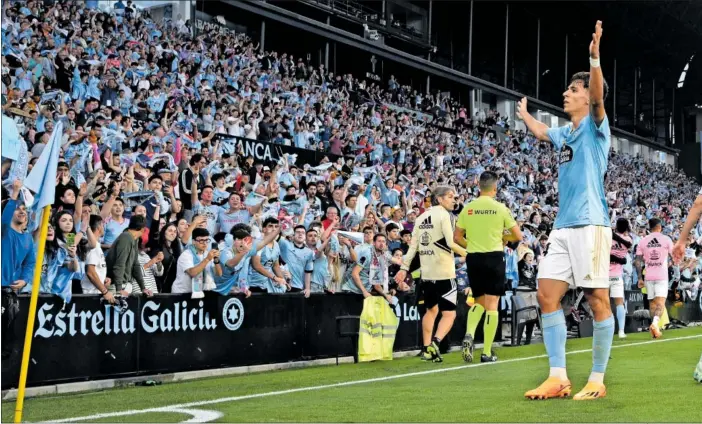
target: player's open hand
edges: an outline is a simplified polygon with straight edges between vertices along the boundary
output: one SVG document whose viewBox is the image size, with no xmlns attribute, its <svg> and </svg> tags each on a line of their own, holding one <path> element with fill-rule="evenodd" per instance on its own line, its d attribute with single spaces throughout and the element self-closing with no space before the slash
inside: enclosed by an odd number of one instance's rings
<svg viewBox="0 0 702 424">
<path fill-rule="evenodd" d="M 395 277 L 395 281 L 398 285 L 402 283 L 404 283 L 405 278 L 406 280 L 407 272 L 403 270 L 398 271 L 398 272 Z"/>
<path fill-rule="evenodd" d="M 602 21 L 598 20 L 596 24 L 595 31 L 592 35 L 592 40 L 589 47 L 589 51 L 591 59 L 599 59 L 600 55 L 600 40 L 603 32 L 602 27 Z"/>
<path fill-rule="evenodd" d="M 524 119 L 524 116 L 528 114 L 527 107 L 527 99 L 528 98 L 524 97 L 518 102 L 517 113 L 520 119 Z"/>
<path fill-rule="evenodd" d="M 679 240 L 674 246 L 674 247 L 671 253 L 673 260 L 674 264 L 679 264 L 681 261 L 684 255 L 685 251 L 685 246 L 683 242 L 682 244 Z"/>
</svg>

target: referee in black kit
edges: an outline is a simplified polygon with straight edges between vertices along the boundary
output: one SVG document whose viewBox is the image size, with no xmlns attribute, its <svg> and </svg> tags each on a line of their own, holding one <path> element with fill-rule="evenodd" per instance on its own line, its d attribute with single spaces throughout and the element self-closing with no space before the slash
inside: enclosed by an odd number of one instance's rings
<svg viewBox="0 0 702 424">
<path fill-rule="evenodd" d="M 484 347 L 480 362 L 496 362 L 497 358 L 492 351 L 492 346 L 499 322 L 498 307 L 500 296 L 505 295 L 505 277 L 506 267 L 503 248 L 505 242 L 518 242 L 522 240 L 522 233 L 508 208 L 496 200 L 498 176 L 494 172 L 488 171 L 481 174 L 479 182 L 480 196 L 466 205 L 459 215 L 454 234 L 454 242 L 467 249 L 466 261 L 468 278 L 475 302 L 468 314 L 467 329 L 462 352 L 464 361 L 472 363 L 475 331 L 484 312 L 486 316 L 483 327 L 484 337 Z"/>
</svg>

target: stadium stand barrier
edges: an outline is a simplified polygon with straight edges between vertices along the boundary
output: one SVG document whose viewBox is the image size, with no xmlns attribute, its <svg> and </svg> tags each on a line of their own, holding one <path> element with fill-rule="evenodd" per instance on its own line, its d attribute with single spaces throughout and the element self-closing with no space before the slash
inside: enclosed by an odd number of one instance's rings
<svg viewBox="0 0 702 424">
<path fill-rule="evenodd" d="M 323 295 L 314 294 L 308 299 L 296 294 L 237 296 L 224 297 L 208 292 L 204 299 L 190 299 L 190 295 L 156 295 L 151 298 L 130 298 L 127 309 L 120 310 L 102 303 L 93 295 L 76 295 L 71 303 L 66 305 L 57 297 L 41 295 L 39 300 L 37 322 L 35 327 L 29 385 L 34 386 L 67 382 L 284 362 L 354 355 L 355 344 L 337 337 L 337 317 L 360 316 L 363 302 L 362 297 L 350 294 Z M 421 332 L 421 309 L 414 294 L 400 295 L 395 311 L 400 321 L 395 343 L 395 351 L 413 350 L 419 348 Z M 20 295 L 20 311 L 13 324 L 14 335 L 9 357 L 2 361 L 2 390 L 12 388 L 17 383 L 23 342 L 21 335 L 26 326 L 29 296 Z M 467 309 L 465 296 L 460 292 L 456 324 L 447 338 L 447 344 L 459 344 L 465 331 Z M 698 302 L 687 302 L 676 308 L 683 320 L 702 320 L 702 308 Z M 626 293 L 629 311 L 642 308 L 642 298 L 634 291 Z M 475 338 L 483 340 L 481 332 Z"/>
</svg>

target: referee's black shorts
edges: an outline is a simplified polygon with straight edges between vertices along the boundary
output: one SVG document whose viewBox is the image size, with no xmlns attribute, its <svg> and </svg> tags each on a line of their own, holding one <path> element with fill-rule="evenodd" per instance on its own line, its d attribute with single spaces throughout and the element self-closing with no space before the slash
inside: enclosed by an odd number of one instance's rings
<svg viewBox="0 0 702 424">
<path fill-rule="evenodd" d="M 440 311 L 455 311 L 457 302 L 457 284 L 455 279 L 435 280 L 426 280 L 422 279 L 421 283 L 422 291 L 422 295 L 424 302 L 425 309 L 430 309 L 438 305 Z"/>
<path fill-rule="evenodd" d="M 505 291 L 506 266 L 503 252 L 488 252 L 486 253 L 468 253 L 466 257 L 467 274 L 473 297 L 476 298 L 484 295 L 503 296 Z"/>
</svg>

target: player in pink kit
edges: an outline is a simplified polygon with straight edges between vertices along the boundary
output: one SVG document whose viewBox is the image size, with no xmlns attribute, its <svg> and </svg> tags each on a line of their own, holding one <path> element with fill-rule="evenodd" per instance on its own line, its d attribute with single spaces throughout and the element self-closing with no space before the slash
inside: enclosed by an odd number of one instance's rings
<svg viewBox="0 0 702 424">
<path fill-rule="evenodd" d="M 639 278 L 639 288 L 646 287 L 647 295 L 650 304 L 649 308 L 653 317 L 653 321 L 649 329 L 653 338 L 659 338 L 662 334 L 658 324 L 665 307 L 665 302 L 668 292 L 668 258 L 672 253 L 674 244 L 670 238 L 661 233 L 662 227 L 660 219 L 654 217 L 648 221 L 651 233 L 640 241 L 637 248 L 635 264 Z M 644 263 L 646 268 L 645 284 L 643 278 L 642 271 Z"/>
<path fill-rule="evenodd" d="M 626 310 L 624 304 L 624 286 L 622 277 L 623 267 L 627 261 L 627 254 L 632 245 L 632 240 L 629 235 L 630 227 L 628 220 L 624 218 L 619 218 L 616 223 L 615 230 L 613 234 L 610 255 L 610 266 L 609 270 L 610 284 L 610 297 L 613 299 L 616 306 L 616 314 L 619 338 L 627 338 L 624 330 L 625 326 Z"/>
</svg>

